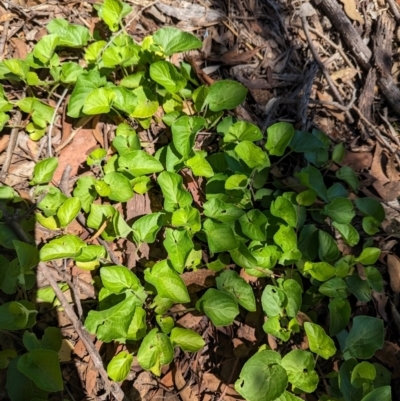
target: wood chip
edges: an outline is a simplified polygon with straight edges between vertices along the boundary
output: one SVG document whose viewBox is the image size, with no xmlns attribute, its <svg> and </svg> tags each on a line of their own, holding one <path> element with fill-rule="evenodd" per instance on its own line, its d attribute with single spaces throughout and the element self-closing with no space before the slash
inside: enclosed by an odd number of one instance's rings
<svg viewBox="0 0 400 401">
<path fill-rule="evenodd" d="M 390 286 L 392 290 L 396 293 L 400 293 L 400 258 L 393 254 L 388 254 L 387 259 L 387 263 L 388 273 L 390 277 Z"/>
</svg>

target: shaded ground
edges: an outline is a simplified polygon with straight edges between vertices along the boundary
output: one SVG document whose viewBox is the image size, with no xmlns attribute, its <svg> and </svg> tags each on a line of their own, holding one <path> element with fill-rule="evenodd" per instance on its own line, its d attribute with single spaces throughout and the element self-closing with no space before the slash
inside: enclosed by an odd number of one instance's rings
<svg viewBox="0 0 400 401">
<path fill-rule="evenodd" d="M 398 121 L 400 104 L 397 86 L 399 74 L 400 9 L 395 0 L 358 1 L 354 0 L 302 2 L 278 0 L 199 0 L 191 2 L 173 0 L 143 1 L 130 1 L 135 10 L 127 18 L 127 30 L 138 42 L 162 26 L 174 26 L 195 33 L 204 41 L 202 50 L 185 55 L 204 82 L 210 83 L 221 78 L 233 78 L 245 85 L 250 93 L 246 103 L 235 111 L 239 116 L 264 128 L 277 121 L 290 121 L 300 130 L 321 129 L 336 143 L 344 142 L 348 151 L 343 163 L 358 172 L 362 194 L 381 200 L 387 212 L 383 233 L 374 238 L 383 251 L 379 267 L 387 282 L 384 293 L 373 295 L 374 315 L 383 318 L 388 328 L 384 348 L 374 356 L 393 372 L 394 384 L 399 378 L 399 351 L 400 317 L 398 313 L 400 286 L 400 250 L 398 244 L 400 222 L 398 196 L 400 192 Z M 208 345 L 200 353 L 191 355 L 179 354 L 172 365 L 165 368 L 160 380 L 136 366 L 122 388 L 131 399 L 210 400 L 233 400 L 241 397 L 230 387 L 237 377 L 243 362 L 266 337 L 262 329 L 262 315 L 260 311 L 243 315 L 232 327 L 215 329 L 205 317 L 189 313 L 177 318 L 178 324 L 201 332 Z M 92 2 L 69 1 L 44 3 L 20 0 L 10 3 L 0 0 L 0 21 L 2 25 L 0 55 L 4 58 L 24 58 L 33 46 L 46 32 L 45 26 L 53 18 L 61 17 L 86 26 L 93 32 L 99 21 L 92 10 Z M 88 153 L 99 145 L 104 146 L 115 127 L 105 118 L 94 118 L 79 131 L 65 114 L 66 101 L 61 104 L 53 133 L 53 144 L 60 164 L 53 181 L 58 184 L 67 165 L 71 166 L 69 185 L 83 172 Z M 65 399 L 93 399 L 101 393 L 101 385 L 86 350 L 64 313 L 53 309 L 42 314 L 42 324 L 53 324 L 56 318 L 73 353 L 66 352 L 62 371 L 70 394 L 64 394 Z M 31 200 L 28 182 L 36 160 L 45 157 L 45 143 L 31 141 L 27 133 L 21 130 L 14 150 L 7 130 L 0 137 L 0 161 L 3 183 L 12 186 L 27 200 Z M 53 270 L 56 280 L 75 279 L 83 302 L 95 297 L 90 273 L 68 265 L 66 272 Z M 186 272 L 183 277 L 192 294 L 213 285 L 213 271 Z M 147 196 L 137 196 L 129 202 L 125 214 L 127 220 L 149 212 L 158 200 Z M 141 267 L 134 257 L 135 249 L 133 243 L 115 243 L 113 251 L 121 263 L 129 267 Z M 119 351 L 111 345 L 97 342 L 96 346 L 106 361 Z M 156 144 L 164 139 L 156 132 L 142 131 L 142 139 Z M 62 91 L 51 96 L 43 92 L 43 100 L 55 107 Z M 34 237 L 39 244 L 49 237 L 49 233 L 38 227 Z M 69 231 L 87 237 L 86 230 L 77 223 Z M 38 275 L 38 287 L 47 285 L 46 280 Z M 271 336 L 267 341 L 274 350 L 276 344 Z M 4 381 L 4 371 L 0 371 L 0 389 Z M 7 156 L 12 156 L 10 166 L 5 168 Z M 189 182 L 188 186 L 196 195 L 196 187 Z M 335 12 L 334 5 L 340 8 L 342 14 Z M 15 99 L 22 95 L 16 90 Z"/>
</svg>

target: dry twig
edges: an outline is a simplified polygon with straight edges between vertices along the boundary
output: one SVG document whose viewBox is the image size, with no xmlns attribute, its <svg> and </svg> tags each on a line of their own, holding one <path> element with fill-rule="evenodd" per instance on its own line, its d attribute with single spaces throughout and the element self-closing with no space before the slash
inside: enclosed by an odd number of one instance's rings
<svg viewBox="0 0 400 401">
<path fill-rule="evenodd" d="M 116 399 L 118 401 L 129 401 L 121 389 L 118 385 L 109 381 L 107 373 L 104 368 L 102 360 L 96 348 L 90 339 L 89 334 L 86 330 L 77 316 L 63 293 L 50 273 L 47 266 L 43 261 L 38 266 L 38 271 L 41 272 L 48 282 L 55 293 L 77 333 L 85 346 L 89 355 L 92 360 L 95 367 L 102 379 L 105 388 L 107 392 L 112 394 Z"/>
<path fill-rule="evenodd" d="M 19 125 L 21 121 L 22 115 L 19 111 L 16 111 L 15 116 L 15 123 L 16 127 L 14 127 L 11 131 L 10 138 L 5 159 L 0 173 L 0 181 L 4 182 L 5 179 L 7 175 L 11 162 L 14 151 L 17 144 L 18 137 L 19 131 L 20 130 Z"/>
</svg>

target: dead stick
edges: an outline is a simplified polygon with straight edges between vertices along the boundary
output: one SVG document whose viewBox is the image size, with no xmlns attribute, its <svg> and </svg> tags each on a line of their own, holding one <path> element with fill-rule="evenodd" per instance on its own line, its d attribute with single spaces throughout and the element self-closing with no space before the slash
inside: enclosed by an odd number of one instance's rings
<svg viewBox="0 0 400 401">
<path fill-rule="evenodd" d="M 117 401 L 129 401 L 121 389 L 117 384 L 110 382 L 107 373 L 104 368 L 102 360 L 96 348 L 90 338 L 88 333 L 77 316 L 63 293 L 50 273 L 46 264 L 42 262 L 38 264 L 38 271 L 42 273 L 49 283 L 56 295 L 79 336 L 86 348 L 88 353 L 92 360 L 95 367 L 103 380 L 103 383 L 108 392 L 109 392 L 115 397 Z"/>
<path fill-rule="evenodd" d="M 310 34 L 308 28 L 308 23 L 306 17 L 302 15 L 301 17 L 302 25 L 305 34 L 312 54 L 315 60 L 320 68 L 332 91 L 334 96 L 340 104 L 344 104 L 344 100 L 337 89 L 329 73 L 322 62 L 315 48 Z M 354 121 L 349 111 L 345 111 L 346 115 L 348 119 L 349 123 L 353 123 Z"/>
<path fill-rule="evenodd" d="M 6 20 L 3 29 L 3 33 L 0 39 L 0 61 L 2 61 L 4 57 L 4 53 L 5 45 L 7 39 L 9 26 L 10 21 L 8 20 Z"/>
<path fill-rule="evenodd" d="M 15 148 L 17 143 L 20 128 L 16 127 L 11 130 L 10 138 L 4 163 L 3 164 L 0 174 L 0 181 L 4 181 L 8 172 L 11 162 L 14 151 Z M 16 111 L 15 125 L 19 126 L 20 122 L 21 122 L 22 114 L 18 111 Z"/>
<path fill-rule="evenodd" d="M 400 12 L 398 6 L 394 0 L 386 0 L 389 5 L 390 9 L 392 12 L 397 23 L 399 24 L 400 22 Z"/>
</svg>

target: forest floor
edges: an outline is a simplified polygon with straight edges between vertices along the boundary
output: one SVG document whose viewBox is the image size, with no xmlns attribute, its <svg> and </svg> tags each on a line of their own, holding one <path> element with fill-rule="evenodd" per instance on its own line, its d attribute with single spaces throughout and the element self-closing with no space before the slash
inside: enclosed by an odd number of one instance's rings
<svg viewBox="0 0 400 401">
<path fill-rule="evenodd" d="M 384 319 L 387 332 L 383 349 L 374 356 L 393 372 L 394 400 L 400 381 L 400 317 L 398 310 L 400 287 L 400 205 L 398 199 L 400 192 L 400 92 L 398 88 L 400 75 L 400 3 L 395 0 L 322 0 L 317 1 L 263 0 L 126 0 L 134 9 L 126 19 L 126 30 L 138 42 L 161 27 L 173 26 L 193 33 L 203 41 L 203 48 L 186 55 L 201 80 L 209 84 L 222 78 L 237 80 L 248 88 L 249 94 L 245 103 L 234 111 L 238 117 L 254 123 L 263 129 L 278 121 L 292 122 L 297 129 L 305 131 L 316 128 L 326 133 L 333 143 L 344 143 L 347 152 L 342 164 L 355 170 L 359 178 L 361 194 L 378 199 L 384 206 L 387 215 L 382 231 L 373 238 L 382 251 L 378 266 L 385 280 L 384 292 L 373 298 L 376 315 Z M 249 313 L 243 322 L 227 327 L 214 328 L 204 316 L 189 312 L 177 323 L 202 333 L 207 345 L 202 351 L 191 356 L 180 353 L 159 379 L 135 365 L 122 388 L 131 399 L 154 400 L 161 399 L 191 401 L 225 400 L 229 401 L 241 399 L 232 387 L 241 369 L 241 358 L 252 355 L 259 345 L 262 321 L 259 312 Z M 0 59 L 25 58 L 39 39 L 47 33 L 46 24 L 54 18 L 65 18 L 70 22 L 86 26 L 92 32 L 99 27 L 99 19 L 93 9 L 94 1 L 57 1 L 12 0 L 0 2 Z M 53 128 L 53 145 L 60 163 L 52 182 L 59 183 L 68 164 L 72 182 L 84 172 L 87 155 L 99 145 L 104 146 L 105 138 L 116 128 L 104 117 L 95 117 L 78 131 L 66 113 L 64 100 Z M 59 325 L 66 340 L 62 369 L 69 393 L 62 398 L 70 400 L 98 399 L 101 385 L 85 348 L 64 312 L 54 309 L 41 315 L 41 325 Z M 10 143 L 10 133 L 6 128 L 0 136 L 1 182 L 16 189 L 23 198 L 30 200 L 29 183 L 36 160 L 42 157 L 45 145 L 32 141 L 27 133 L 21 130 L 15 148 Z M 53 271 L 55 279 L 63 282 L 63 273 L 73 278 L 79 276 L 81 303 L 89 302 L 94 295 L 91 272 L 72 267 L 65 272 Z M 213 272 L 204 270 L 184 274 L 184 282 L 195 292 L 211 286 L 214 281 Z M 135 197 L 127 206 L 127 220 L 150 212 L 151 199 L 144 195 Z M 115 254 L 123 264 L 132 268 L 136 262 L 132 257 L 135 251 L 133 243 L 113 243 Z M 97 341 L 95 345 L 104 359 L 108 360 L 120 350 Z M 39 226 L 35 233 L 36 244 L 42 244 L 50 234 Z M 68 229 L 80 237 L 86 233 L 83 227 L 76 223 Z M 54 107 L 58 100 L 43 93 L 43 100 Z M 5 380 L 4 371 L 0 370 L 0 400 Z M 48 285 L 46 279 L 38 275 L 38 288 Z M 11 157 L 11 164 L 5 168 L 6 160 Z M 270 346 L 274 347 L 273 338 L 269 336 Z M 22 95 L 15 90 L 16 99 Z M 310 395 L 308 401 L 317 400 Z"/>
</svg>

